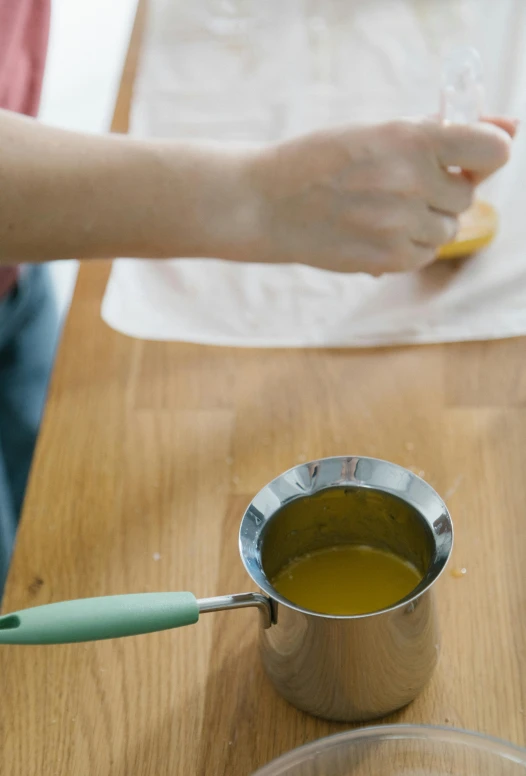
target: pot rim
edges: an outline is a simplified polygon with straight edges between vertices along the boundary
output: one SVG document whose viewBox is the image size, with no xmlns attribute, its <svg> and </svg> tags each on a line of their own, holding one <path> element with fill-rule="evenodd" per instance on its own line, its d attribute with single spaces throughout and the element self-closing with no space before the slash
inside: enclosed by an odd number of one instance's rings
<svg viewBox="0 0 526 776">
<path fill-rule="evenodd" d="M 398 465 L 381 459 L 359 456 L 336 456 L 316 460 L 293 467 L 274 479 L 258 492 L 244 513 L 239 530 L 239 552 L 245 569 L 256 585 L 274 601 L 286 607 L 310 616 L 334 620 L 361 620 L 397 611 L 416 603 L 435 583 L 442 574 L 450 558 L 453 545 L 453 525 L 449 511 L 444 501 L 430 485 L 414 473 Z M 421 582 L 408 596 L 388 607 L 369 613 L 353 615 L 331 615 L 313 611 L 294 604 L 276 591 L 263 570 L 261 559 L 262 538 L 267 525 L 283 507 L 298 499 L 308 497 L 326 490 L 346 487 L 367 489 L 390 494 L 405 502 L 419 514 L 432 534 L 435 545 L 434 553 L 430 566 Z"/>
</svg>

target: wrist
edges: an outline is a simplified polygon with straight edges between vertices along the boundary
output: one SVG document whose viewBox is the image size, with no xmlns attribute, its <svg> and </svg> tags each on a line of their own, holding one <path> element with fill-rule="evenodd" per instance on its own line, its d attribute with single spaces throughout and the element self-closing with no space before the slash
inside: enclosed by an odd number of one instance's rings
<svg viewBox="0 0 526 776">
<path fill-rule="evenodd" d="M 160 174 L 155 195 L 160 207 L 155 255 L 162 257 L 189 257 L 218 258 L 236 261 L 255 261 L 254 255 L 259 242 L 259 199 L 253 181 L 254 159 L 258 152 L 253 150 L 231 149 L 223 145 L 183 143 L 177 141 L 150 146 L 152 163 L 159 165 Z"/>
<path fill-rule="evenodd" d="M 258 162 L 260 151 L 253 149 L 231 149 L 223 147 L 207 149 L 203 162 L 206 181 L 202 200 L 203 210 L 200 216 L 205 229 L 201 229 L 201 238 L 205 252 L 199 254 L 233 261 L 257 262 L 261 260 L 262 246 L 262 199 L 256 183 Z"/>
</svg>

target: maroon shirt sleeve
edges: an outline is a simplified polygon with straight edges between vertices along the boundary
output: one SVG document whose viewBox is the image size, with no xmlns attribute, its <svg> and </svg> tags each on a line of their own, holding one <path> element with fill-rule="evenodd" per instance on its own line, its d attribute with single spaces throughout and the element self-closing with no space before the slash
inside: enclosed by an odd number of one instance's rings
<svg viewBox="0 0 526 776">
<path fill-rule="evenodd" d="M 40 100 L 49 32 L 50 10 L 50 0 L 0 0 L 0 108 L 6 109 L 31 116 L 37 116 Z M 18 274 L 15 267 L 0 268 L 0 298 L 9 292 L 16 282 Z"/>
</svg>

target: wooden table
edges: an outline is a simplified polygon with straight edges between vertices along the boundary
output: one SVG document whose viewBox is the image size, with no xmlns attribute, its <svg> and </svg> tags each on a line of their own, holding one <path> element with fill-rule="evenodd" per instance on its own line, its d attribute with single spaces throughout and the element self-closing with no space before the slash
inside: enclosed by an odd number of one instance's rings
<svg viewBox="0 0 526 776">
<path fill-rule="evenodd" d="M 338 454 L 362 454 L 387 458 L 421 473 L 446 498 L 455 520 L 456 540 L 452 563 L 437 589 L 443 632 L 443 657 L 432 684 L 416 702 L 391 720 L 461 726 L 526 744 L 526 340 L 370 351 L 250 351 L 134 341 L 109 330 L 100 319 L 99 308 L 108 270 L 102 263 L 83 266 L 59 353 L 3 611 L 71 598 L 140 591 L 189 589 L 199 597 L 251 589 L 237 554 L 237 532 L 241 514 L 253 495 L 274 476 L 300 461 Z M 345 727 L 310 718 L 281 701 L 265 679 L 256 654 L 257 615 L 250 611 L 208 615 L 192 628 L 109 642 L 53 647 L 1 647 L 0 774 L 7 776 L 244 776 L 288 749 Z M 115 127 L 123 129 L 133 61 L 129 61 Z"/>
</svg>

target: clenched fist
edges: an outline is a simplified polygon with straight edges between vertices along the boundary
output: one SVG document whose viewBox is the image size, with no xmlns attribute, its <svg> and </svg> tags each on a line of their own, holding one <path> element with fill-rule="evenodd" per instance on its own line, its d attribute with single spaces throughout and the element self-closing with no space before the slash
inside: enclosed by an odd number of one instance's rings
<svg viewBox="0 0 526 776">
<path fill-rule="evenodd" d="M 257 261 L 303 263 L 340 272 L 364 272 L 376 275 L 384 273 L 417 269 L 433 261 L 438 248 L 455 238 L 459 215 L 470 207 L 477 184 L 508 162 L 515 122 L 504 119 L 495 119 L 475 125 L 443 125 L 431 120 L 403 120 L 372 126 L 351 126 L 323 131 L 269 147 L 257 154 L 253 161 L 253 185 L 258 197 L 258 220 Z"/>
</svg>

